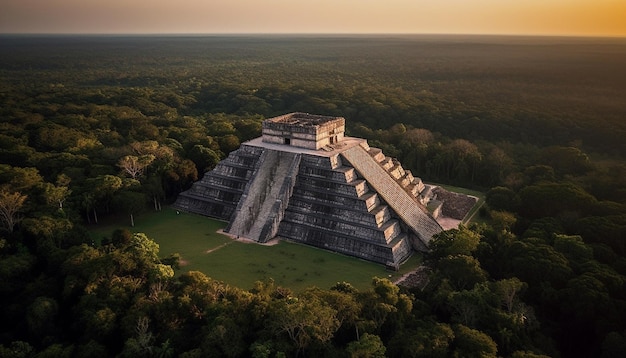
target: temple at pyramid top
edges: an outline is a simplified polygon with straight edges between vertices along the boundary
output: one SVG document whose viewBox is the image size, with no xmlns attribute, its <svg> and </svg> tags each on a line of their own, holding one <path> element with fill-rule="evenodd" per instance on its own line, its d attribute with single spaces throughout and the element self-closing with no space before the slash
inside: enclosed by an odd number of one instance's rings
<svg viewBox="0 0 626 358">
<path fill-rule="evenodd" d="M 324 116 L 298 112 L 295 112 L 265 120 L 262 124 L 262 141 L 268 143 L 288 145 L 303 148 L 317 150 L 340 142 L 344 139 L 345 125 L 345 119 L 341 117 Z"/>
</svg>

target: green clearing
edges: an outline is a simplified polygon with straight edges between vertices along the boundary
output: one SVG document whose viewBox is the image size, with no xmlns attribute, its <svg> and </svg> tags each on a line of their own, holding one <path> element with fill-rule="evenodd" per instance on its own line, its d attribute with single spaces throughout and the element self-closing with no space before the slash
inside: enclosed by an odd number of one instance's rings
<svg viewBox="0 0 626 358">
<path fill-rule="evenodd" d="M 185 264 L 179 272 L 184 272 L 192 270 L 200 271 L 213 278 L 244 289 L 251 289 L 255 281 L 272 278 L 278 285 L 289 288 L 297 292 L 312 286 L 328 289 L 337 282 L 342 281 L 350 282 L 355 288 L 362 289 L 369 287 L 373 276 L 388 277 L 393 280 L 416 267 L 420 261 L 419 255 L 415 255 L 404 264 L 398 272 L 388 271 L 381 265 L 305 245 L 284 241 L 272 246 L 236 241 L 216 231 L 225 227 L 226 223 L 198 215 L 180 212 L 168 207 L 161 212 L 144 214 L 136 218 L 136 226 L 132 228 L 124 221 L 106 224 L 91 231 L 95 241 L 109 236 L 116 228 L 126 228 L 133 232 L 143 232 L 159 244 L 161 257 L 166 257 L 173 253 L 180 253 Z"/>
</svg>

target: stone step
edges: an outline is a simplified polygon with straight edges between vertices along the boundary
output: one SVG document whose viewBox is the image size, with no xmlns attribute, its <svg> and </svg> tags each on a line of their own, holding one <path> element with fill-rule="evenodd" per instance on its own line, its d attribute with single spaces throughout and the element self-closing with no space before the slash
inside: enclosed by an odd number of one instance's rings
<svg viewBox="0 0 626 358">
<path fill-rule="evenodd" d="M 376 221 L 379 226 L 391 219 L 391 214 L 387 205 L 379 205 L 370 211 L 375 217 Z"/>
<path fill-rule="evenodd" d="M 394 159 L 393 161 L 393 165 L 388 171 L 393 178 L 399 181 L 402 178 L 406 175 L 406 173 L 404 169 L 398 161 Z"/>
<path fill-rule="evenodd" d="M 218 175 L 205 175 L 202 181 L 198 186 L 210 187 L 214 187 L 229 188 L 243 191 L 247 182 L 239 178 L 235 178 Z"/>
<path fill-rule="evenodd" d="M 426 246 L 433 236 L 442 231 L 441 227 L 432 216 L 430 216 L 414 197 L 405 191 L 361 146 L 354 146 L 340 153 L 359 173 L 362 177 L 368 181 L 368 185 L 372 187 L 390 207 L 409 227 Z"/>
<path fill-rule="evenodd" d="M 302 218 L 310 217 L 314 217 L 322 219 L 328 219 L 337 222 L 348 222 L 357 225 L 374 229 L 379 229 L 379 225 L 376 221 L 376 218 L 372 215 L 370 213 L 356 210 L 344 209 L 333 207 L 308 207 L 305 205 L 299 205 L 292 198 L 290 201 L 289 211 L 285 213 L 285 217 L 291 217 L 293 221 L 307 221 Z"/>
<path fill-rule="evenodd" d="M 417 190 L 420 194 L 425 188 L 425 186 L 421 179 L 416 177 L 415 179 L 414 177 L 413 184 L 415 184 L 417 186 Z"/>
<path fill-rule="evenodd" d="M 394 219 L 385 222 L 381 227 L 381 229 L 384 235 L 386 242 L 388 243 L 401 233 L 401 230 L 400 225 L 398 220 Z"/>
<path fill-rule="evenodd" d="M 286 212 L 283 220 L 298 225 L 319 231 L 340 233 L 347 236 L 357 238 L 360 240 L 371 242 L 380 245 L 386 245 L 387 243 L 399 229 L 393 222 L 384 225 L 384 229 L 378 228 L 376 224 L 372 222 L 366 223 L 355 220 L 343 220 L 336 217 L 326 216 L 315 214 L 291 211 Z"/>
<path fill-rule="evenodd" d="M 386 158 L 381 149 L 377 148 L 369 148 L 368 153 L 375 161 L 380 163 L 381 162 Z"/>
<path fill-rule="evenodd" d="M 406 190 L 411 193 L 411 195 L 418 197 L 419 193 L 419 186 L 414 183 L 410 183 L 406 186 Z"/>
<path fill-rule="evenodd" d="M 357 197 L 360 197 L 369 192 L 370 192 L 370 190 L 365 180 L 359 179 L 360 180 L 356 180 L 349 184 L 354 184 L 354 189 L 355 187 Z"/>
<path fill-rule="evenodd" d="M 345 179 L 347 183 L 349 183 L 353 181 L 358 179 L 358 175 L 355 169 L 353 168 L 348 167 L 344 167 L 342 168 L 346 168 L 345 175 Z"/>
<path fill-rule="evenodd" d="M 395 263 L 400 263 L 407 259 L 412 254 L 412 249 L 410 241 L 406 233 L 401 233 L 392 240 L 389 244 L 391 248 Z"/>
<path fill-rule="evenodd" d="M 385 159 L 379 163 L 384 170 L 387 171 L 391 170 L 393 168 L 394 164 L 394 162 L 391 157 L 385 157 Z"/>
</svg>

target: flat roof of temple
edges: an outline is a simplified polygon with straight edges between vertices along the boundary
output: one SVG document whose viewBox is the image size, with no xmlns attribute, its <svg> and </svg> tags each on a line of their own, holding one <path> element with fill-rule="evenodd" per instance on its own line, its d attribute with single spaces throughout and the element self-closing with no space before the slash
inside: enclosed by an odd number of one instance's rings
<svg viewBox="0 0 626 358">
<path fill-rule="evenodd" d="M 241 145 L 247 145 L 269 149 L 288 152 L 306 154 L 325 157 L 331 157 L 340 153 L 354 146 L 359 145 L 367 140 L 361 138 L 349 137 L 344 137 L 344 140 L 340 143 L 334 144 L 318 150 L 310 149 L 288 145 L 263 142 L 261 136 L 243 143 Z"/>
<path fill-rule="evenodd" d="M 264 120 L 265 122 L 278 123 L 282 123 L 291 125 L 306 126 L 311 126 L 313 127 L 325 124 L 331 122 L 344 119 L 341 117 L 337 117 L 329 116 L 317 115 L 306 113 L 299 112 L 295 112 L 284 115 Z"/>
</svg>

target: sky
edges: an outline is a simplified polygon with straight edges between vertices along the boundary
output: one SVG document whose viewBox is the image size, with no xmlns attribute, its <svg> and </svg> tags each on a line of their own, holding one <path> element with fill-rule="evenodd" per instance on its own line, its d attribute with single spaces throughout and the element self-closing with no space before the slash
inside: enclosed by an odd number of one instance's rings
<svg viewBox="0 0 626 358">
<path fill-rule="evenodd" d="M 191 34 L 312 33 L 316 34 L 333 33 L 363 33 L 472 34 L 493 34 L 626 37 L 626 0 L 0 0 L 0 33 L 91 34 Z"/>
</svg>

